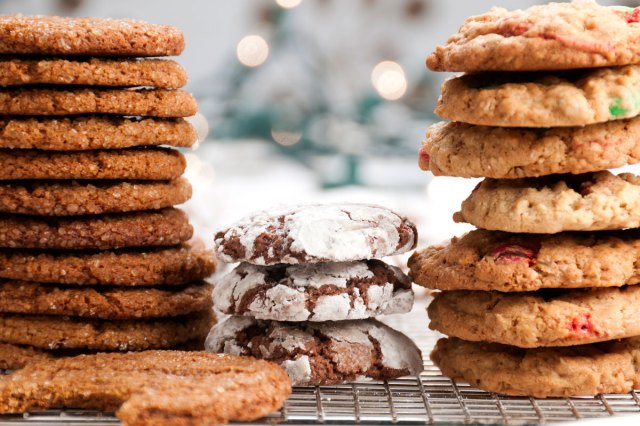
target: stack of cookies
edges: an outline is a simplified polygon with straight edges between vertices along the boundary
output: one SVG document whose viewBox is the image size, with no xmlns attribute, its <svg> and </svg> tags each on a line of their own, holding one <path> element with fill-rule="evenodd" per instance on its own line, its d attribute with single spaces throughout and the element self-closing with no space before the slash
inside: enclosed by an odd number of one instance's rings
<svg viewBox="0 0 640 426">
<path fill-rule="evenodd" d="M 616 175 L 604 169 L 640 162 L 640 64 L 640 8 L 605 7 L 589 2 L 548 4 L 514 12 L 496 8 L 483 15 L 469 18 L 454 36 L 427 58 L 431 70 L 468 72 L 446 81 L 435 113 L 452 121 L 435 124 L 428 132 L 420 154 L 421 166 L 437 175 L 484 178 L 453 218 L 480 228 L 444 245 L 416 252 L 410 260 L 411 277 L 422 286 L 441 290 L 428 309 L 432 328 L 450 336 L 439 341 L 431 357 L 446 375 L 463 378 L 482 389 L 505 394 L 543 397 L 625 392 L 640 387 L 640 232 L 640 213 L 640 177 L 627 173 Z"/>
<path fill-rule="evenodd" d="M 201 280 L 212 273 L 215 266 L 211 253 L 187 245 L 193 231 L 184 212 L 171 207 L 184 202 L 191 197 L 191 186 L 181 177 L 186 161 L 178 151 L 157 145 L 190 146 L 196 141 L 195 130 L 182 118 L 196 113 L 197 106 L 191 94 L 177 89 L 186 83 L 185 71 L 173 60 L 135 58 L 180 54 L 184 45 L 183 34 L 175 28 L 127 20 L 76 19 L 51 17 L 4 16 L 0 18 L 0 115 L 0 327 L 0 368 L 18 368 L 30 357 L 45 357 L 68 351 L 117 351 L 180 347 L 192 340 L 201 345 L 212 323 L 210 287 Z"/>
<path fill-rule="evenodd" d="M 218 257 L 225 262 L 243 262 L 216 284 L 214 290 L 214 306 L 224 313 L 233 315 L 213 328 L 207 339 L 206 348 L 211 351 L 253 356 L 278 363 L 286 370 L 294 385 L 319 385 L 366 379 L 390 379 L 423 371 L 421 352 L 408 337 L 374 319 L 378 315 L 405 313 L 411 309 L 414 299 L 410 279 L 399 269 L 374 258 L 406 252 L 415 246 L 417 235 L 415 227 L 410 221 L 383 207 L 357 204 L 331 204 L 279 208 L 257 213 L 216 234 L 215 239 Z"/>
</svg>

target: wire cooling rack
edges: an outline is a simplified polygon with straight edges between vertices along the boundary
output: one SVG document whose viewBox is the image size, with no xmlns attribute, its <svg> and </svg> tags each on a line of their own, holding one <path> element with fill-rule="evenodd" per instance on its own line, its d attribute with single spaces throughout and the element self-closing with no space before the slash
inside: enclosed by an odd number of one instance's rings
<svg viewBox="0 0 640 426">
<path fill-rule="evenodd" d="M 410 377 L 384 382 L 367 382 L 335 386 L 307 387 L 297 387 L 282 409 L 253 425 L 277 424 L 296 425 L 315 423 L 376 425 L 385 424 L 411 425 L 416 424 L 485 424 L 518 425 L 542 424 L 591 418 L 608 418 L 636 413 L 640 413 L 640 393 L 601 395 L 596 397 L 539 399 L 500 396 L 476 389 L 461 381 L 453 381 L 443 376 L 427 357 L 435 342 L 440 336 L 428 330 L 425 308 L 429 298 L 421 294 L 415 308 L 410 314 L 387 317 L 383 320 L 393 327 L 403 331 L 418 343 L 425 359 L 425 370 L 420 376 Z M 74 425 L 93 426 L 118 424 L 117 420 L 112 414 L 77 410 L 51 411 L 0 417 L 0 425 Z"/>
</svg>

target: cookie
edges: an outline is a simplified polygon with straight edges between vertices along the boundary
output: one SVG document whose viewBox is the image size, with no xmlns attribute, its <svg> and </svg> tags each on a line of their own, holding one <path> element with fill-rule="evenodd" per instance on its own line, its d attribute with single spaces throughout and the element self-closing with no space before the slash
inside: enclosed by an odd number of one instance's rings
<svg viewBox="0 0 640 426">
<path fill-rule="evenodd" d="M 213 252 L 186 244 L 181 246 L 165 248 L 127 249 L 115 251 L 59 251 L 58 252 L 10 249 L 0 250 L 0 278 L 6 279 L 70 285 L 106 285 L 134 287 L 160 285 L 180 285 L 206 278 L 215 272 L 216 264 Z"/>
<path fill-rule="evenodd" d="M 4 214 L 0 215 L 0 248 L 55 249 L 98 249 L 103 250 L 127 247 L 168 246 L 183 243 L 191 238 L 193 231 L 186 214 L 180 210 L 170 208 L 156 211 L 127 213 L 74 218 L 38 217 Z"/>
<path fill-rule="evenodd" d="M 250 358 L 197 352 L 165 351 L 138 352 L 85 355 L 69 358 L 34 362 L 4 378 L 0 384 L 0 413 L 17 413 L 72 406 L 83 409 L 106 411 L 114 411 L 125 426 L 153 425 L 164 426 L 221 424 L 231 420 L 242 421 L 256 420 L 278 409 L 291 392 L 291 384 L 282 369 L 271 363 Z"/>
<path fill-rule="evenodd" d="M 428 288 L 447 290 L 493 290 L 505 292 L 533 291 L 546 288 L 571 288 L 614 287 L 640 283 L 640 266 L 637 261 L 640 257 L 640 232 L 633 230 L 583 233 L 579 232 L 548 235 L 514 234 L 495 231 L 474 230 L 459 238 L 453 238 L 448 244 L 429 247 L 416 251 L 409 259 L 410 276 L 418 284 Z"/>
<path fill-rule="evenodd" d="M 256 320 L 250 317 L 232 316 L 212 329 L 205 343 L 207 350 L 214 352 L 222 352 L 240 355 L 249 355 L 275 362 L 283 367 L 295 385 L 324 385 L 369 379 L 382 380 L 418 374 L 423 370 L 421 352 L 411 340 L 403 334 L 373 319 L 350 321 L 311 323 L 288 323 Z"/>
<path fill-rule="evenodd" d="M 0 162 L 3 166 L 0 170 L 0 180 L 55 179 L 89 179 L 169 180 L 176 179 L 182 175 L 186 167 L 186 160 L 180 152 L 172 149 L 155 147 L 153 148 L 132 148 L 120 150 L 104 150 L 68 152 L 53 152 L 37 150 L 14 150 L 8 149 L 0 150 Z"/>
<path fill-rule="evenodd" d="M 0 31 L 3 35 L 0 45 L 0 54 L 82 55 L 95 56 L 143 56 L 166 56 L 179 55 L 184 48 L 184 37 L 182 31 L 172 26 L 151 24 L 141 21 L 126 19 L 78 18 L 50 16 L 5 15 L 0 18 Z"/>
<path fill-rule="evenodd" d="M 161 88 L 178 88 L 184 86 L 187 81 L 187 75 L 183 68 L 175 61 L 156 59 L 117 59 L 83 58 L 30 58 L 9 57 L 0 59 L 0 86 L 7 86 L 37 84 L 78 85 L 128 87 L 143 86 Z"/>
<path fill-rule="evenodd" d="M 640 117 L 614 121 L 582 127 L 539 129 L 509 128 L 477 126 L 456 122 L 440 122 L 430 127 L 420 150 L 419 159 L 420 167 L 438 176 L 481 177 L 508 179 L 569 173 L 576 174 L 603 170 L 640 162 Z"/>
<path fill-rule="evenodd" d="M 513 127 L 532 127 L 536 128 L 574 126 L 581 126 L 637 116 L 640 112 L 640 65 L 630 65 L 625 67 L 566 71 L 555 73 L 509 73 L 467 74 L 446 80 L 442 86 L 442 92 L 435 111 L 438 116 L 451 120 L 479 125 Z"/>
<path fill-rule="evenodd" d="M 446 376 L 463 379 L 472 385 L 484 390 L 501 394 L 517 396 L 530 396 L 539 398 L 595 395 L 609 393 L 626 393 L 640 387 L 640 337 L 571 347 L 524 349 L 498 344 L 467 342 L 456 338 L 440 339 L 430 357 Z"/>
<path fill-rule="evenodd" d="M 113 114 L 129 116 L 170 117 L 185 117 L 193 115 L 197 112 L 197 103 L 191 94 L 183 90 L 149 89 L 123 89 L 77 88 L 54 89 L 48 88 L 5 88 L 0 90 L 0 114 L 7 115 L 41 115 L 50 116 L 84 114 Z"/>
<path fill-rule="evenodd" d="M 214 307 L 225 314 L 246 315 L 261 319 L 284 321 L 332 321 L 367 318 L 383 315 L 410 312 L 414 298 L 410 279 L 398 268 L 390 266 L 378 260 L 330 263 L 304 265 L 291 265 L 259 266 L 243 263 L 224 277 L 214 287 Z"/>
<path fill-rule="evenodd" d="M 169 348 L 196 339 L 204 340 L 215 321 L 215 317 L 210 309 L 184 316 L 160 318 L 125 320 L 106 320 L 46 315 L 0 314 L 0 342 L 52 350 L 56 349 L 84 349 L 106 351 L 121 351 Z"/>
<path fill-rule="evenodd" d="M 299 206 L 281 206 L 265 211 L 257 212 L 215 235 L 216 250 L 220 260 L 230 263 L 244 261 L 259 265 L 311 263 L 324 262 L 342 262 L 382 257 L 405 252 L 414 248 L 417 240 L 417 230 L 412 222 L 390 210 L 380 206 L 361 204 L 312 204 Z"/>
<path fill-rule="evenodd" d="M 454 215 L 455 222 L 468 222 L 479 228 L 509 232 L 538 233 L 555 233 L 563 231 L 582 231 L 633 228 L 640 226 L 640 177 L 627 173 L 615 175 L 607 171 L 578 175 L 556 175 L 538 178 L 530 178 L 510 180 L 499 180 L 487 179 L 481 182 L 471 195 L 462 204 L 461 211 Z"/>
<path fill-rule="evenodd" d="M 640 286 L 631 286 L 569 290 L 549 289 L 531 293 L 509 293 L 459 290 L 437 293 L 428 308 L 430 328 L 447 335 L 470 341 L 482 341 L 506 344 L 526 348 L 557 346 L 571 346 L 636 336 L 640 336 L 640 301 Z"/>
<path fill-rule="evenodd" d="M 22 368 L 28 363 L 30 362 L 48 359 L 54 356 L 48 351 L 27 346 L 20 346 L 4 343 L 0 343 L 0 370 L 14 370 Z"/>
<path fill-rule="evenodd" d="M 79 116 L 71 118 L 61 117 L 52 118 L 40 117 L 0 117 L 0 148 L 38 149 L 53 151 L 68 151 L 125 148 L 140 146 L 165 145 L 180 147 L 190 147 L 197 141 L 197 135 L 192 125 L 182 118 L 129 118 L 105 116 Z"/>
<path fill-rule="evenodd" d="M 466 19 L 456 34 L 450 37 L 444 46 L 438 46 L 427 60 L 427 66 L 434 71 L 472 72 L 497 70 L 510 71 L 567 69 L 611 66 L 638 63 L 640 48 L 637 42 L 640 32 L 640 9 L 619 6 L 605 7 L 592 2 L 574 2 L 570 3 L 552 3 L 534 6 L 524 10 L 509 11 L 502 8 L 493 8 L 487 13 Z"/>
<path fill-rule="evenodd" d="M 102 287 L 102 288 L 54 285 L 23 281 L 14 281 L 0 280 L 0 312 L 5 313 L 56 315 L 103 319 L 120 320 L 179 316 L 210 309 L 212 305 L 211 286 L 204 282 L 194 283 L 184 286 L 142 288 L 126 287 Z"/>
<path fill-rule="evenodd" d="M 185 203 L 191 196 L 191 186 L 187 180 L 182 178 L 173 181 L 163 182 L 152 182 L 102 181 L 90 183 L 73 181 L 69 182 L 47 182 L 37 181 L 0 184 L 0 212 L 50 216 L 72 216 L 159 209 Z"/>
</svg>

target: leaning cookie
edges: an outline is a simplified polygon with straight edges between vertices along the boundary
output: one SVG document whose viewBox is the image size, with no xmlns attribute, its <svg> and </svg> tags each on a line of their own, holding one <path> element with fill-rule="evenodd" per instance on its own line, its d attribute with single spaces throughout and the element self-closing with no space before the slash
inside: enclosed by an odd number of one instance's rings
<svg viewBox="0 0 640 426">
<path fill-rule="evenodd" d="M 368 318 L 383 315 L 409 312 L 413 304 L 413 292 L 411 288 L 411 280 L 399 269 L 377 260 L 336 263 L 326 263 L 306 265 L 290 265 L 260 266 L 243 263 L 223 278 L 214 287 L 214 306 L 223 313 L 235 315 L 246 315 L 261 319 L 281 321 L 333 321 Z"/>
<path fill-rule="evenodd" d="M 215 234 L 218 258 L 228 263 L 243 261 L 259 265 L 271 265 L 279 263 L 297 264 L 301 263 L 342 262 L 388 256 L 405 252 L 415 247 L 417 239 L 417 231 L 415 225 L 407 219 L 384 207 L 362 204 L 313 204 L 298 206 L 283 206 L 256 213 L 242 220 L 231 227 Z"/>
<path fill-rule="evenodd" d="M 538 4 L 525 10 L 508 11 L 502 8 L 492 8 L 489 12 L 466 19 L 457 33 L 450 37 L 445 45 L 437 47 L 427 60 L 428 67 L 435 71 L 471 72 L 497 70 L 510 71 L 566 69 L 623 65 L 638 62 L 640 47 L 637 41 L 640 34 L 640 17 L 638 9 L 620 6 L 605 7 L 592 2 Z"/>
<path fill-rule="evenodd" d="M 640 112 L 640 103 L 637 98 L 640 91 L 640 65 L 631 65 L 623 67 L 586 70 L 573 70 L 560 73 L 517 73 L 471 74 L 451 78 L 444 82 L 441 95 L 435 111 L 438 116 L 451 120 L 479 125 L 513 127 L 531 127 L 538 128 L 588 125 L 618 119 L 636 117 Z"/>
<path fill-rule="evenodd" d="M 640 162 L 640 117 L 612 121 L 583 127 L 535 129 L 476 126 L 458 122 L 440 122 L 430 127 L 420 150 L 420 167 L 438 176 L 483 177 L 507 179 L 567 173 L 576 174 L 603 170 Z"/>
<path fill-rule="evenodd" d="M 627 173 L 615 175 L 607 171 L 578 175 L 555 175 L 546 177 L 509 180 L 499 180 L 487 179 L 481 182 L 473 192 L 462 204 L 461 211 L 454 215 L 455 222 L 468 222 L 479 228 L 509 232 L 536 233 L 555 233 L 563 231 L 579 231 L 608 230 L 640 227 L 640 177 Z"/>
<path fill-rule="evenodd" d="M 201 426 L 225 423 L 231 420 L 244 421 L 256 420 L 278 409 L 291 392 L 291 385 L 284 371 L 272 363 L 249 358 L 200 352 L 164 351 L 105 353 L 31 362 L 25 368 L 5 377 L 0 385 L 0 412 L 5 414 L 74 406 L 83 409 L 115 412 L 123 424 L 129 426 L 170 426 L 180 425 Z"/>
<path fill-rule="evenodd" d="M 484 390 L 501 394 L 517 396 L 531 396 L 539 398 L 594 395 L 608 393 L 626 393 L 640 387 L 640 337 L 572 347 L 554 348 L 524 349 L 498 344 L 467 342 L 456 338 L 440 339 L 431 355 L 431 359 L 442 371 L 444 375 L 454 378 L 461 378 L 470 384 Z"/>
<path fill-rule="evenodd" d="M 471 341 L 481 341 L 499 343 L 525 348 L 579 345 L 636 336 L 640 335 L 640 286 L 630 286 L 593 289 L 553 290 L 531 293 L 507 293 L 463 290 L 438 293 L 428 308 L 431 328 L 449 336 Z"/>
<path fill-rule="evenodd" d="M 454 237 L 448 244 L 428 247 L 417 251 L 409 258 L 410 277 L 418 284 L 428 288 L 444 290 L 493 290 L 505 292 L 531 291 L 548 288 L 573 288 L 614 287 L 640 283 L 640 265 L 637 261 L 640 256 L 640 233 L 636 230 L 592 232 L 571 232 L 548 235 L 514 234 L 496 231 L 474 230 L 459 238 Z"/>
<path fill-rule="evenodd" d="M 234 316 L 212 328 L 205 344 L 208 351 L 245 355 L 250 355 L 280 364 L 287 372 L 294 385 L 326 385 L 366 379 L 382 380 L 417 374 L 423 370 L 421 352 L 407 336 L 373 319 L 349 321 L 314 323 L 286 323 L 256 320 L 250 317 Z"/>
</svg>

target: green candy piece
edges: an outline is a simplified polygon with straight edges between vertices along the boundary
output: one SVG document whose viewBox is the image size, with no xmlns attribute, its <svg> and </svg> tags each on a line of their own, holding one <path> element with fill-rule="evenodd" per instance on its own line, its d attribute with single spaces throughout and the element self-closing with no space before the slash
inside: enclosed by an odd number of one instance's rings
<svg viewBox="0 0 640 426">
<path fill-rule="evenodd" d="M 609 111 L 612 116 L 616 117 L 621 116 L 627 113 L 628 109 L 622 107 L 622 99 L 620 98 L 615 98 L 609 108 Z"/>
<path fill-rule="evenodd" d="M 615 5 L 617 6 L 610 6 L 611 9 L 627 12 L 630 12 L 634 10 L 634 8 L 632 7 L 623 6 L 619 6 Z"/>
</svg>

